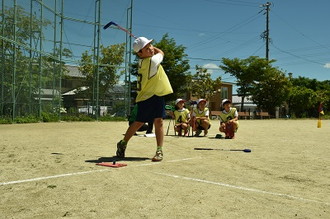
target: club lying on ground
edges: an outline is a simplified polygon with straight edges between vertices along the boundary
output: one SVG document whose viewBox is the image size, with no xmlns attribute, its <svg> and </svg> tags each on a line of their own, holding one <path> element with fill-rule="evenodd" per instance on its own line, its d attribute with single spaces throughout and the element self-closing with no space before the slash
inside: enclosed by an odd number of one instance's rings
<svg viewBox="0 0 330 219">
<path fill-rule="evenodd" d="M 125 32 L 136 39 L 137 37 L 130 32 L 126 29 L 122 27 L 116 23 L 112 21 L 110 21 L 110 22 L 106 24 L 103 28 L 103 29 L 107 29 L 108 28 L 112 25 L 116 26 L 117 27 L 121 30 Z"/>
<path fill-rule="evenodd" d="M 194 150 L 214 150 L 229 151 L 242 151 L 246 153 L 250 153 L 251 151 L 251 149 L 223 149 L 209 148 L 194 148 Z"/>
</svg>

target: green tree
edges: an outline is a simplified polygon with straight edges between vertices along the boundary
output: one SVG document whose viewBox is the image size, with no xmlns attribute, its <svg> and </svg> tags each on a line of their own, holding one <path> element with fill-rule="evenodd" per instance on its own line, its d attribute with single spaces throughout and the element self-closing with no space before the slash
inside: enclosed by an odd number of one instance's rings
<svg viewBox="0 0 330 219">
<path fill-rule="evenodd" d="M 291 92 L 290 93 L 290 97 L 288 101 L 290 112 L 297 117 L 309 117 L 318 115 L 317 110 L 320 103 L 323 103 L 323 108 L 328 108 L 330 104 L 330 80 L 323 81 L 319 81 L 315 79 L 312 79 L 304 77 L 299 77 L 297 78 L 291 78 L 290 80 L 292 84 Z"/>
<path fill-rule="evenodd" d="M 311 107 L 315 106 L 317 102 L 316 97 L 317 96 L 316 92 L 309 88 L 302 86 L 298 86 L 296 87 L 292 87 L 289 98 L 289 105 L 290 113 L 299 118 L 308 116 L 308 111 Z"/>
<path fill-rule="evenodd" d="M 16 8 L 16 20 L 14 17 L 14 8 L 5 8 L 3 16 L 5 17 L 0 24 L 0 30 L 4 29 L 4 33 L 0 41 L 1 55 L 1 64 L 2 68 L 1 75 L 1 92 L 3 91 L 1 98 L 1 109 L 0 114 L 8 116 L 13 113 L 15 103 L 15 111 L 16 115 L 23 115 L 35 112 L 38 105 L 36 95 L 38 95 L 40 89 L 42 95 L 42 93 L 44 88 L 53 88 L 51 82 L 54 80 L 59 80 L 59 66 L 62 66 L 62 72 L 65 72 L 65 66 L 59 64 L 57 57 L 53 57 L 53 53 L 49 54 L 44 53 L 39 57 L 29 57 L 30 37 L 34 43 L 44 39 L 43 33 L 40 33 L 34 30 L 39 30 L 43 27 L 47 27 L 51 24 L 49 20 L 45 19 L 41 22 L 35 15 L 31 15 L 18 5 Z M 66 51 L 69 53 L 63 54 L 63 56 L 70 56 L 69 50 Z M 16 40 L 14 41 L 14 32 L 16 36 Z M 59 54 L 57 50 L 56 56 Z M 15 66 L 15 74 L 13 74 L 14 70 Z M 15 52 L 15 59 L 14 56 L 14 50 Z"/>
<path fill-rule="evenodd" d="M 256 56 L 251 56 L 246 59 L 242 59 L 236 58 L 233 59 L 225 58 L 222 59 L 222 65 L 219 66 L 224 72 L 236 77 L 238 89 L 237 88 L 238 95 L 242 97 L 241 106 L 242 111 L 244 107 L 244 100 L 246 96 L 251 95 L 255 85 L 265 77 L 266 69 L 270 67 L 270 65 L 274 60 L 269 61 L 264 58 L 260 58 Z"/>
<path fill-rule="evenodd" d="M 199 66 L 196 66 L 196 74 L 194 74 L 191 78 L 189 88 L 190 92 L 191 90 L 192 95 L 196 97 L 208 99 L 213 95 L 216 88 L 221 86 L 221 77 L 219 77 L 214 80 L 211 78 L 211 74 L 207 72 L 207 69 L 205 69 Z"/>
<path fill-rule="evenodd" d="M 190 69 L 189 62 L 190 61 L 186 59 L 187 55 L 185 53 L 185 47 L 181 45 L 177 45 L 175 40 L 172 38 L 170 38 L 168 34 L 165 34 L 160 41 L 155 43 L 155 46 L 159 48 L 163 51 L 165 55 L 163 60 L 162 65 L 170 80 L 174 93 L 168 96 L 167 99 L 171 100 L 175 99 L 179 97 L 185 96 L 187 87 L 187 75 L 189 74 L 188 70 Z"/>
<path fill-rule="evenodd" d="M 101 46 L 99 64 L 99 94 L 102 100 L 108 93 L 109 89 L 113 87 L 114 85 L 118 83 L 120 76 L 124 73 L 120 70 L 122 62 L 123 64 L 124 59 L 125 43 L 119 44 L 111 45 L 107 47 Z M 90 88 L 88 94 L 91 100 L 92 98 L 93 90 L 92 88 L 94 87 L 96 78 L 95 71 L 96 73 L 96 66 L 93 62 L 93 56 L 88 53 L 86 50 L 82 55 L 81 62 L 79 69 L 82 74 L 86 76 L 85 86 L 87 86 Z"/>
<path fill-rule="evenodd" d="M 275 107 L 279 107 L 288 99 L 290 88 L 290 83 L 288 79 L 283 72 L 275 68 L 271 67 L 272 68 L 267 68 L 263 77 L 259 82 L 254 84 L 251 90 L 252 99 L 254 103 L 256 103 L 258 107 L 274 115 L 275 111 Z"/>
</svg>

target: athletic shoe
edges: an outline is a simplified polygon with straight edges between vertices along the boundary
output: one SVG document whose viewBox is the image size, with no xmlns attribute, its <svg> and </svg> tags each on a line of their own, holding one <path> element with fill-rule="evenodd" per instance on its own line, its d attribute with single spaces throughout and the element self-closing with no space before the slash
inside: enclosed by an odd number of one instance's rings
<svg viewBox="0 0 330 219">
<path fill-rule="evenodd" d="M 120 158 L 124 158 L 125 156 L 125 152 L 127 145 L 128 144 L 123 143 L 122 139 L 121 141 L 117 143 L 117 147 L 116 156 Z"/>
<path fill-rule="evenodd" d="M 200 133 L 201 135 L 202 130 L 198 129 L 197 130 L 195 134 L 195 137 L 199 137 Z"/>
<path fill-rule="evenodd" d="M 155 155 L 152 159 L 153 162 L 158 162 L 163 160 L 163 152 L 161 151 L 157 151 Z"/>
</svg>

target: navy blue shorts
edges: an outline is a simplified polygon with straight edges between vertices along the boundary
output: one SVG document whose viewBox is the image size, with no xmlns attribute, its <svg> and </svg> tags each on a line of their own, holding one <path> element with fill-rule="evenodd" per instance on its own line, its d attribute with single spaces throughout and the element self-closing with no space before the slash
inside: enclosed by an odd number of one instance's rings
<svg viewBox="0 0 330 219">
<path fill-rule="evenodd" d="M 145 101 L 137 102 L 138 106 L 138 110 L 137 114 L 136 121 L 141 122 L 147 122 L 152 121 L 156 118 L 165 118 L 165 104 L 164 97 L 160 97 L 155 95 Z"/>
</svg>

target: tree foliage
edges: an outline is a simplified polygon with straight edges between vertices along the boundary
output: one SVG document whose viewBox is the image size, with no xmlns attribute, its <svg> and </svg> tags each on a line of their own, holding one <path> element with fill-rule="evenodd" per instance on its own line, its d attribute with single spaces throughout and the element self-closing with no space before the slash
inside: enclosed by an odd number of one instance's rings
<svg viewBox="0 0 330 219">
<path fill-rule="evenodd" d="M 255 83 L 251 92 L 253 102 L 256 103 L 259 108 L 264 110 L 274 115 L 275 111 L 275 107 L 280 107 L 288 98 L 289 93 L 290 89 L 290 83 L 288 79 L 284 73 L 275 68 L 267 68 L 261 80 L 257 83 Z"/>
<path fill-rule="evenodd" d="M 251 56 L 246 59 L 242 59 L 236 58 L 233 59 L 225 58 L 222 59 L 222 64 L 220 67 L 224 72 L 229 74 L 237 79 L 237 83 L 238 89 L 237 88 L 238 95 L 242 97 L 242 102 L 241 109 L 245 108 L 244 107 L 244 100 L 246 96 L 250 95 L 255 88 L 256 83 L 262 81 L 266 76 L 266 71 L 270 66 L 270 65 L 274 60 L 269 61 L 263 58 L 260 58 L 256 56 Z"/>
<path fill-rule="evenodd" d="M 16 8 L 16 15 L 14 18 L 14 8 L 5 8 L 4 13 L 4 18 L 0 25 L 0 30 L 4 29 L 4 34 L 0 40 L 1 56 L 1 91 L 3 91 L 1 98 L 2 108 L 0 114 L 7 116 L 12 115 L 14 108 L 17 115 L 24 115 L 38 112 L 36 111 L 37 102 L 39 91 L 42 96 L 43 89 L 54 89 L 55 81 L 59 82 L 59 72 L 65 73 L 66 69 L 65 66 L 58 62 L 59 50 L 54 51 L 50 54 L 31 52 L 33 57 L 30 57 L 30 49 L 35 49 L 30 47 L 30 37 L 34 43 L 44 39 L 43 33 L 36 31 L 41 29 L 50 25 L 50 21 L 46 19 L 40 20 L 35 15 L 31 15 L 18 5 Z M 62 56 L 71 56 L 71 51 L 66 49 Z M 15 32 L 15 41 L 14 39 Z"/>
<path fill-rule="evenodd" d="M 102 46 L 100 47 L 99 70 L 99 91 L 100 97 L 104 99 L 106 94 L 108 94 L 109 89 L 113 87 L 114 85 L 118 83 L 120 76 L 124 73 L 120 69 L 121 64 L 123 63 L 124 59 L 125 43 L 119 44 L 111 45 L 107 47 Z M 79 69 L 84 76 L 86 76 L 85 85 L 90 88 L 88 93 L 90 98 L 91 98 L 93 90 L 92 88 L 95 86 L 96 78 L 97 78 L 96 73 L 96 63 L 93 63 L 93 56 L 86 51 L 82 54 L 81 63 Z"/>
<path fill-rule="evenodd" d="M 200 98 L 208 99 L 213 95 L 216 88 L 220 87 L 221 85 L 221 77 L 219 77 L 214 80 L 211 78 L 211 74 L 207 72 L 207 69 L 205 69 L 199 66 L 196 66 L 196 74 L 192 75 L 191 79 L 189 80 L 190 82 L 189 89 L 191 92 L 193 96 Z"/>
<path fill-rule="evenodd" d="M 189 68 L 190 70 L 189 61 L 184 57 L 188 56 L 185 53 L 185 47 L 181 45 L 177 45 L 174 39 L 170 38 L 168 34 L 165 34 L 160 41 L 155 43 L 155 46 L 159 48 L 163 51 L 165 55 L 163 60 L 162 65 L 170 80 L 174 93 L 168 96 L 168 99 L 175 99 L 182 96 L 186 94 L 187 82 L 187 76 Z"/>
<path fill-rule="evenodd" d="M 290 93 L 288 100 L 289 107 L 290 113 L 297 117 L 305 117 L 318 116 L 317 108 L 321 102 L 325 108 L 329 108 L 330 104 L 330 80 L 322 81 L 318 81 L 315 79 L 311 79 L 304 77 L 299 77 L 297 78 L 291 78 L 292 87 Z"/>
</svg>

